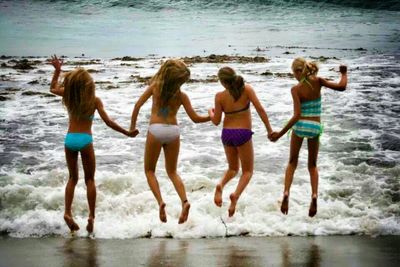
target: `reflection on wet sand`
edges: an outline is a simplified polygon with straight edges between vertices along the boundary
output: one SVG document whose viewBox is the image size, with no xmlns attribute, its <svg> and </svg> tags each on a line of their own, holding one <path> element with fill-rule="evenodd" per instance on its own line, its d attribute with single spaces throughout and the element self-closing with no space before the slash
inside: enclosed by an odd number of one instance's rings
<svg viewBox="0 0 400 267">
<path fill-rule="evenodd" d="M 258 266 L 260 258 L 253 255 L 252 251 L 248 249 L 244 249 L 236 246 L 230 246 L 226 249 L 230 250 L 226 261 L 227 264 L 220 265 L 223 266 L 238 266 L 249 267 Z"/>
<path fill-rule="evenodd" d="M 189 244 L 186 240 L 179 240 L 177 246 L 175 242 L 170 242 L 170 240 L 163 239 L 159 241 L 158 246 L 153 247 L 152 252 L 147 262 L 146 266 L 152 267 L 165 266 L 174 266 L 178 267 L 183 266 L 188 266 L 187 257 L 188 253 L 187 252 Z"/>
<path fill-rule="evenodd" d="M 64 256 L 64 262 L 63 266 L 69 267 L 73 267 L 77 266 L 81 267 L 86 266 L 90 267 L 95 266 L 99 266 L 97 257 L 98 251 L 98 244 L 96 240 L 89 238 L 81 239 L 83 238 L 70 238 L 65 240 L 62 249 Z"/>
<path fill-rule="evenodd" d="M 306 266 L 319 267 L 321 262 L 321 258 L 319 246 L 312 241 L 307 248 L 298 248 L 294 249 L 294 248 L 290 246 L 290 242 L 285 241 L 281 244 L 282 266 L 285 267 L 294 266 L 304 262 Z"/>
</svg>

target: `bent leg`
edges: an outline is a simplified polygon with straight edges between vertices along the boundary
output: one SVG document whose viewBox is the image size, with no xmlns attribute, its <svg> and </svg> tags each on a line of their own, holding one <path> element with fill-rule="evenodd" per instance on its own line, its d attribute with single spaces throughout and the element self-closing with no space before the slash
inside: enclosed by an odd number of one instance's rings
<svg viewBox="0 0 400 267">
<path fill-rule="evenodd" d="M 217 206 L 221 207 L 222 205 L 222 194 L 224 186 L 233 178 L 235 177 L 238 171 L 239 167 L 239 160 L 238 151 L 236 147 L 230 146 L 224 146 L 225 153 L 228 164 L 228 169 L 224 174 L 224 175 L 220 181 L 217 185 L 215 190 L 214 201 Z"/>
<path fill-rule="evenodd" d="M 155 175 L 155 171 L 158 159 L 160 154 L 161 148 L 161 144 L 152 134 L 148 132 L 146 142 L 144 160 L 144 168 L 146 177 L 150 188 L 158 203 L 159 207 L 159 216 L 162 223 L 167 221 L 165 210 L 165 204 L 162 198 L 159 186 L 159 184 Z"/>
<path fill-rule="evenodd" d="M 87 189 L 87 197 L 89 208 L 89 214 L 88 223 L 86 228 L 89 233 L 93 232 L 95 214 L 96 196 L 96 188 L 94 179 L 96 166 L 94 149 L 92 144 L 91 144 L 81 151 L 82 164 L 84 172 L 85 182 Z"/>
<path fill-rule="evenodd" d="M 65 190 L 65 208 L 64 219 L 68 226 L 71 231 L 75 231 L 79 230 L 79 226 L 74 222 L 72 214 L 72 210 L 71 210 L 74 194 L 75 187 L 78 181 L 78 174 L 79 176 L 78 168 L 78 152 L 70 150 L 67 148 L 65 148 L 65 155 L 69 173 L 69 178 Z"/>
<path fill-rule="evenodd" d="M 294 174 L 297 167 L 298 162 L 299 152 L 304 138 L 298 137 L 293 131 L 291 137 L 289 162 L 285 172 L 284 193 L 284 194 L 281 206 L 281 212 L 284 214 L 288 214 L 289 204 L 288 205 L 289 199 L 290 188 L 293 180 L 293 178 Z"/>
<path fill-rule="evenodd" d="M 175 189 L 180 197 L 182 205 L 182 209 L 181 214 L 179 220 L 179 224 L 183 223 L 187 220 L 189 213 L 190 205 L 187 199 L 185 187 L 180 176 L 177 173 L 177 162 L 179 153 L 180 145 L 180 139 L 178 138 L 175 140 L 168 144 L 163 146 L 164 150 L 165 158 L 166 169 L 167 173 L 173 184 Z"/>
<path fill-rule="evenodd" d="M 319 138 L 317 137 L 312 139 L 308 139 L 308 168 L 310 176 L 312 192 L 312 200 L 310 206 L 309 212 L 309 216 L 312 217 L 316 215 L 317 211 L 317 206 L 318 186 L 319 174 L 318 172 L 317 163 L 319 148 Z"/>
<path fill-rule="evenodd" d="M 235 212 L 236 204 L 240 196 L 248 184 L 251 178 L 253 173 L 254 161 L 254 156 L 252 140 L 251 140 L 240 146 L 237 147 L 240 160 L 242 168 L 242 173 L 235 191 L 230 196 L 231 203 L 229 209 L 229 217 L 233 216 Z"/>
</svg>

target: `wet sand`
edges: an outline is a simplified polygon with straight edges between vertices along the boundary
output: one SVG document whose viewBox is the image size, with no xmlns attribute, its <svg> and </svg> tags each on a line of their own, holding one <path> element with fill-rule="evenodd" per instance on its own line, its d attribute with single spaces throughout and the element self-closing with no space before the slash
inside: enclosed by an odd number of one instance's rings
<svg viewBox="0 0 400 267">
<path fill-rule="evenodd" d="M 115 239 L 66 238 L 60 237 L 38 238 L 29 238 L 23 239 L 4 237 L 0 238 L 0 266 L 142 266 L 379 266 L 400 266 L 400 236 L 383 236 L 374 238 L 367 236 L 317 236 L 315 237 L 241 237 L 206 239 L 127 239 L 123 240 Z"/>
</svg>

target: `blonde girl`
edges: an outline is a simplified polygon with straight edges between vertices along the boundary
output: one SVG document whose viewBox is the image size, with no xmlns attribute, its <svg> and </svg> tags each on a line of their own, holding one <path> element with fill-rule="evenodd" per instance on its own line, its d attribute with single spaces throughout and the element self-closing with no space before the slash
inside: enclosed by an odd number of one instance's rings
<svg viewBox="0 0 400 267">
<path fill-rule="evenodd" d="M 304 138 L 307 138 L 308 148 L 308 169 L 310 174 L 312 193 L 308 216 L 313 217 L 317 212 L 318 179 L 319 176 L 317 166 L 317 162 L 319 147 L 319 139 L 322 129 L 320 121 L 321 111 L 321 90 L 322 86 L 339 91 L 345 91 L 347 84 L 347 70 L 346 66 L 340 66 L 341 78 L 338 84 L 317 76 L 318 68 L 317 64 L 313 62 L 308 62 L 302 58 L 296 58 L 292 64 L 292 69 L 294 76 L 299 83 L 291 89 L 294 107 L 294 113 L 292 117 L 285 127 L 278 133 L 273 134 L 271 140 L 275 141 L 285 134 L 289 129 L 293 129 L 291 137 L 289 163 L 286 169 L 284 190 L 281 211 L 284 214 L 288 214 L 289 206 L 289 195 L 294 173 L 297 167 L 299 152 Z"/>
<path fill-rule="evenodd" d="M 69 177 L 65 191 L 65 208 L 64 219 L 71 232 L 79 230 L 79 227 L 73 218 L 71 209 L 75 187 L 78 181 L 78 154 L 81 153 L 82 162 L 87 190 L 87 195 L 89 210 L 88 222 L 86 229 L 89 233 L 93 233 L 95 214 L 96 190 L 94 178 L 95 170 L 95 155 L 93 145 L 92 131 L 91 129 L 95 111 L 97 110 L 100 116 L 109 127 L 128 136 L 135 136 L 138 132 L 129 132 L 110 119 L 104 109 L 102 101 L 95 94 L 95 85 L 93 80 L 89 73 L 83 68 L 78 68 L 66 74 L 62 84 L 57 83 L 59 78 L 63 61 L 59 59 L 54 55 L 51 62 L 55 69 L 50 88 L 50 92 L 57 95 L 62 96 L 62 101 L 68 111 L 69 117 L 69 121 L 68 132 L 65 138 L 65 154 L 69 173 Z"/>
<path fill-rule="evenodd" d="M 177 162 L 180 145 L 180 132 L 176 115 L 182 105 L 192 121 L 196 123 L 206 122 L 210 120 L 209 116 L 199 116 L 194 110 L 188 97 L 180 88 L 190 78 L 190 71 L 182 61 L 173 59 L 169 59 L 163 63 L 159 70 L 151 79 L 148 87 L 138 100 L 133 109 L 130 130 L 137 131 L 136 127 L 137 119 L 140 109 L 145 102 L 151 97 L 152 99 L 152 106 L 145 148 L 144 163 L 145 174 L 150 188 L 158 203 L 159 207 L 159 217 L 162 222 L 167 222 L 166 205 L 163 200 L 155 173 L 156 165 L 162 148 L 165 156 L 165 166 L 168 177 L 170 178 L 181 200 L 182 208 L 178 223 L 180 224 L 186 222 L 189 213 L 190 205 L 187 199 L 185 188 L 181 178 L 177 172 Z"/>
</svg>

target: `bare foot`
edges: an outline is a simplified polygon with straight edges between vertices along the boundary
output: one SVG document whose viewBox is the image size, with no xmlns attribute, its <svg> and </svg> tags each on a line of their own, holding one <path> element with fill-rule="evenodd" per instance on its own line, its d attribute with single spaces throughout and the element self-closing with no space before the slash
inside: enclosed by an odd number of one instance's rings
<svg viewBox="0 0 400 267">
<path fill-rule="evenodd" d="M 222 206 L 222 187 L 219 183 L 216 187 L 215 192 L 214 201 L 217 206 L 220 207 Z"/>
<path fill-rule="evenodd" d="M 181 224 L 187 221 L 188 216 L 189 214 L 190 204 L 186 201 L 185 201 L 182 207 L 182 210 L 178 223 Z"/>
<path fill-rule="evenodd" d="M 281 208 L 281 212 L 286 215 L 288 214 L 289 204 L 288 205 L 289 199 L 289 198 L 288 194 L 285 193 L 282 201 Z"/>
<path fill-rule="evenodd" d="M 161 222 L 165 223 L 167 222 L 167 218 L 165 210 L 166 205 L 163 201 L 162 203 L 159 207 L 159 217 L 161 221 Z"/>
<path fill-rule="evenodd" d="M 314 217 L 316 215 L 317 211 L 317 199 L 316 197 L 312 197 L 312 199 L 309 210 L 309 217 Z"/>
<path fill-rule="evenodd" d="M 88 219 L 88 223 L 86 227 L 86 231 L 87 230 L 89 234 L 93 232 L 94 224 L 94 217 L 89 217 Z"/>
<path fill-rule="evenodd" d="M 230 197 L 231 203 L 229 209 L 228 208 L 229 217 L 232 217 L 234 215 L 237 202 L 238 198 L 238 197 L 235 196 L 233 192 L 231 195 L 230 193 Z"/>
<path fill-rule="evenodd" d="M 71 215 L 65 214 L 64 215 L 64 219 L 71 232 L 78 231 L 80 229 L 78 225 L 76 224 Z"/>
</svg>

